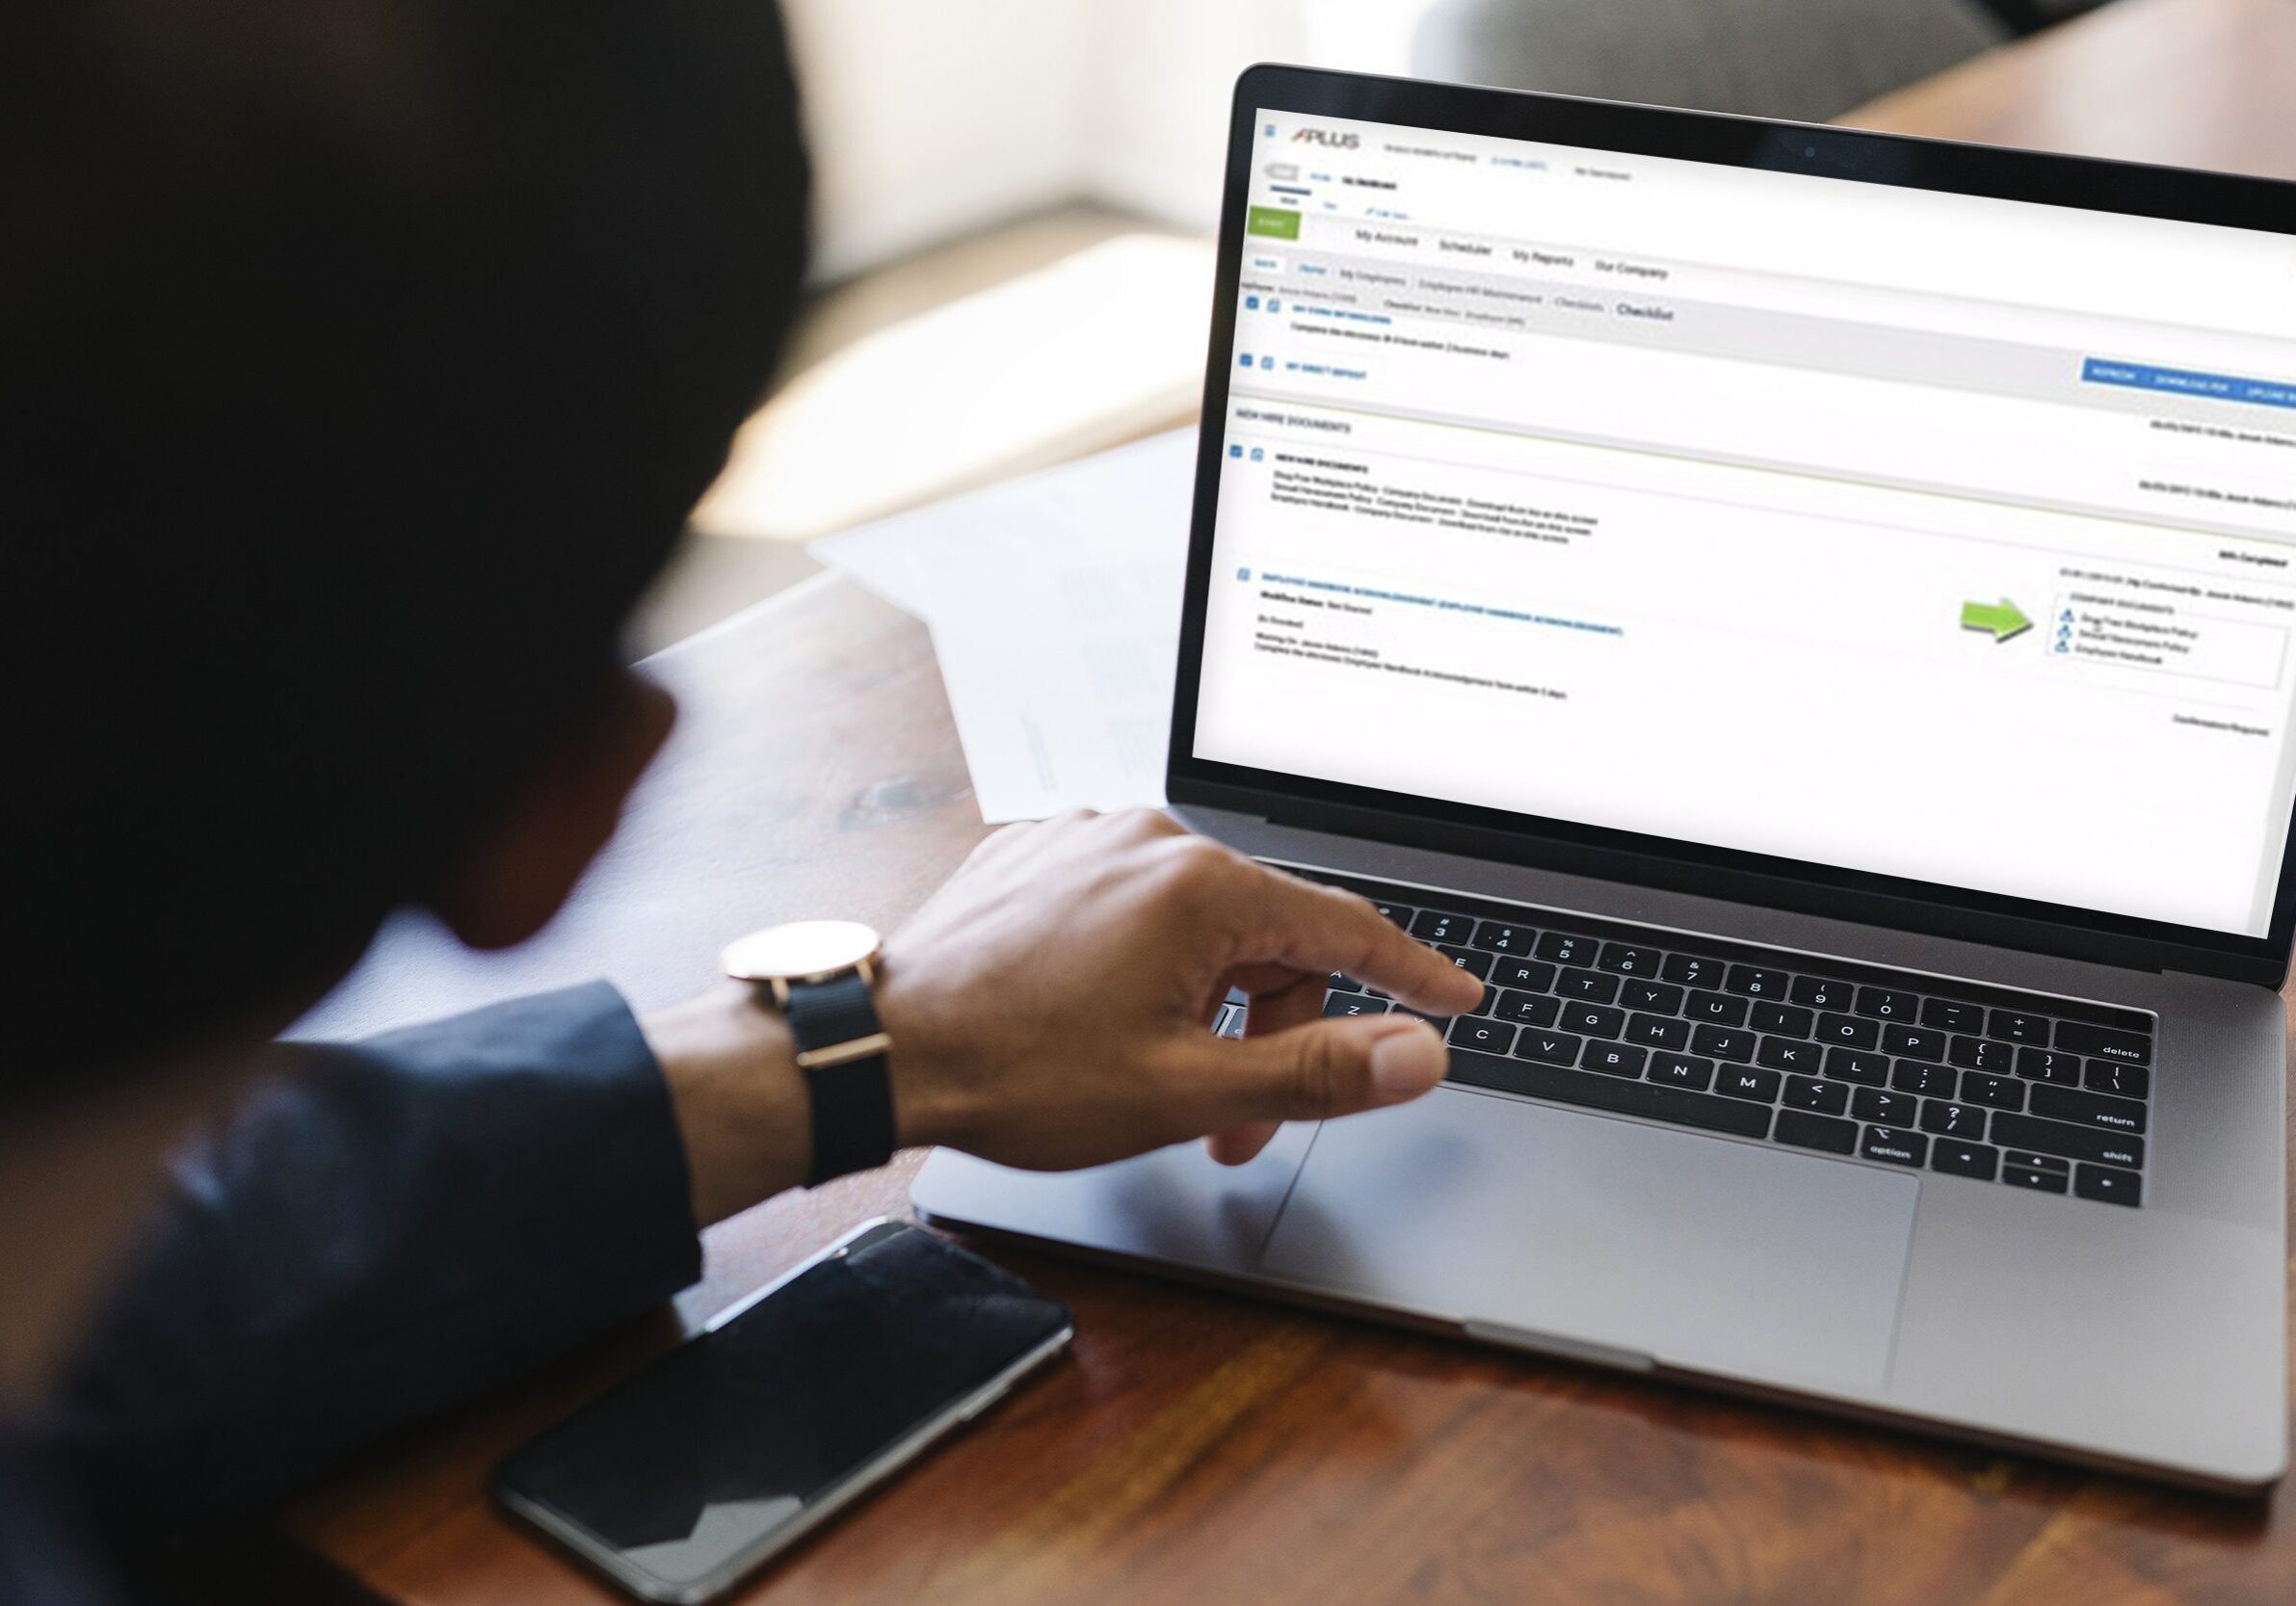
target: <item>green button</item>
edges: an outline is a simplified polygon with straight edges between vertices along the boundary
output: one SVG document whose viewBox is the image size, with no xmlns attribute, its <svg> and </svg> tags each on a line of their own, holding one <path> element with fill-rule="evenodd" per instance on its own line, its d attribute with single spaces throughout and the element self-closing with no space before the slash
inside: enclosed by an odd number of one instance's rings
<svg viewBox="0 0 2296 1606">
<path fill-rule="evenodd" d="M 1302 214 L 1284 208 L 1254 206 L 1249 209 L 1247 226 L 1249 234 L 1286 240 L 1298 240 Z"/>
</svg>

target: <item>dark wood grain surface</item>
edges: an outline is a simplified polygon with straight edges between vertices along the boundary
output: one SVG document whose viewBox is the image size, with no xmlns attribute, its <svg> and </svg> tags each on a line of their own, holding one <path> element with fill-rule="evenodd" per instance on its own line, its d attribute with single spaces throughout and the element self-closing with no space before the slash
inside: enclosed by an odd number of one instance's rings
<svg viewBox="0 0 2296 1606">
<path fill-rule="evenodd" d="M 995 1603 L 1718 1600 L 1774 1603 L 2162 1602 L 2238 1606 L 2296 1600 L 2296 1496 L 2230 1503 L 1347 1322 L 1000 1249 L 998 1257 L 1076 1307 L 1076 1353 L 753 1585 L 745 1600 Z M 398 933 L 325 1018 L 373 1024 L 602 973 L 645 1007 L 699 987 L 724 935 L 775 920 L 831 911 L 894 924 L 982 835 L 925 631 L 843 581 L 824 578 L 727 623 L 656 661 L 688 708 L 680 734 L 613 853 L 544 942 L 503 960 L 462 961 L 419 929 Z M 773 1201 L 708 1233 L 706 1278 L 660 1319 L 599 1343 L 451 1418 L 412 1430 L 289 1506 L 286 1527 L 383 1597 L 411 1603 L 603 1603 L 617 1597 L 488 1509 L 484 1476 L 498 1455 L 716 1310 L 868 1215 L 904 1212 L 913 1155 L 884 1172 Z M 1877 125 L 2296 171 L 2296 0 L 2127 0 L 2117 12 L 1980 63 L 1874 109 Z M 2126 149 L 2132 114 L 2153 146 Z M 2225 61 L 2262 44 L 2274 61 Z"/>
</svg>

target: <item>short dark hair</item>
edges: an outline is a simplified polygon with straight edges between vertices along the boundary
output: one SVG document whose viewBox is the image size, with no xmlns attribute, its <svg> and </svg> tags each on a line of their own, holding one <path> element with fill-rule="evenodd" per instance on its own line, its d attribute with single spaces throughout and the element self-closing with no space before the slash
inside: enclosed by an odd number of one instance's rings
<svg viewBox="0 0 2296 1606">
<path fill-rule="evenodd" d="M 622 621 L 766 385 L 796 300 L 805 253 L 807 178 L 784 39 L 770 0 L 240 0 L 213 8 L 124 0 L 21 0 L 0 34 L 25 82 L 6 87 L 0 184 L 0 523 L 11 558 L 13 791 L 31 803 L 8 851 L 17 987 L 0 1086 L 66 1065 L 133 1060 L 312 980 L 356 953 L 392 906 L 424 893 L 610 683 Z"/>
</svg>

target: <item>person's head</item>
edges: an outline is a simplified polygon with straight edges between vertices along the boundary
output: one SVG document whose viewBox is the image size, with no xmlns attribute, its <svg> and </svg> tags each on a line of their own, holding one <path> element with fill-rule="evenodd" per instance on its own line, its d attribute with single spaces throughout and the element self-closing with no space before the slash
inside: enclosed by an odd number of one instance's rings
<svg viewBox="0 0 2296 1606">
<path fill-rule="evenodd" d="M 668 724 L 667 701 L 622 671 L 618 632 L 767 382 L 798 291 L 807 183 L 778 15 L 764 0 L 31 0 L 0 19 L 0 517 L 11 558 L 13 849 L 11 1046 L 0 1062 L 0 1134 L 59 1112 L 120 1105 L 203 1043 L 268 1036 L 343 972 L 393 906 L 427 904 L 475 944 L 515 942 L 548 917 L 599 844 Z"/>
</svg>

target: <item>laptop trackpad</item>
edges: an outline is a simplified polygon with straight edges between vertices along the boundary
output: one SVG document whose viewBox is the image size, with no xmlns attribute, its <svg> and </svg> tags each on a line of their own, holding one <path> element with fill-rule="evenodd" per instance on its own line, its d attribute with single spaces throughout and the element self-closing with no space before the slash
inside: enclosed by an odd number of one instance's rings
<svg viewBox="0 0 2296 1606">
<path fill-rule="evenodd" d="M 1885 1384 L 1919 1186 L 1910 1174 L 1446 1088 L 1412 1106 L 1324 1124 L 1262 1254 L 1269 1274 L 1418 1311 L 1649 1356 L 1659 1362 L 1806 1386 L 1872 1390 Z"/>
</svg>

